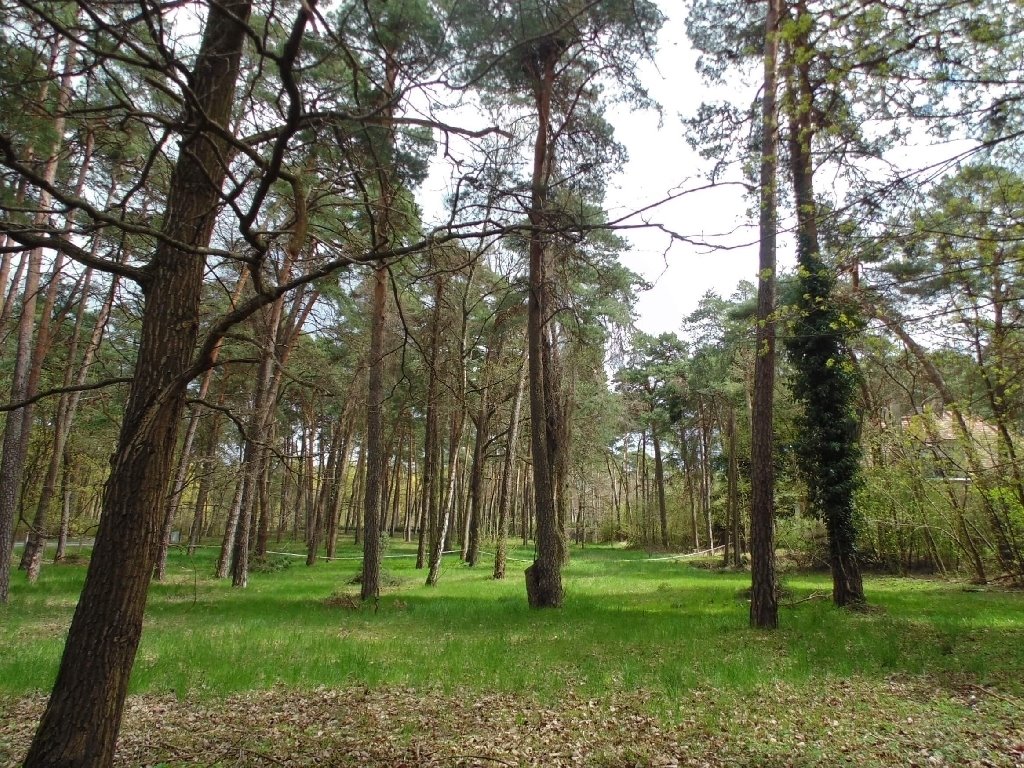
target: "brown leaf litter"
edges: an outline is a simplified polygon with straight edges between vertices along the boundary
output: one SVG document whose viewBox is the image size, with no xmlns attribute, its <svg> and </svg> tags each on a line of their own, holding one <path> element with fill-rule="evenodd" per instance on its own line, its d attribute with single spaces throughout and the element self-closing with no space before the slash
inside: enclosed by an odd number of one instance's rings
<svg viewBox="0 0 1024 768">
<path fill-rule="evenodd" d="M 882 686 L 834 680 L 810 690 L 767 684 L 749 699 L 712 690 L 686 692 L 678 702 L 649 702 L 642 693 L 623 693 L 598 701 L 570 691 L 556 702 L 502 693 L 460 695 L 404 688 L 294 690 L 279 688 L 214 699 L 179 699 L 173 696 L 144 695 L 129 697 L 115 764 L 119 766 L 206 766 L 213 768 L 327 766 L 373 768 L 521 768 L 534 767 L 657 768 L 761 766 L 767 768 L 818 766 L 966 766 L 1010 768 L 1024 767 L 1024 733 L 1020 700 L 975 686 L 958 691 L 893 680 Z M 0 767 L 19 765 L 46 700 L 41 696 L 0 699 Z"/>
</svg>

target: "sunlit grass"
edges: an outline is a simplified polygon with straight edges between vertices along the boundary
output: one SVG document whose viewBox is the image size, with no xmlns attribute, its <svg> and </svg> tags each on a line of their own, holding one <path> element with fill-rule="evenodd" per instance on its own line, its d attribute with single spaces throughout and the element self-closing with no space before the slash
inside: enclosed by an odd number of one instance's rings
<svg viewBox="0 0 1024 768">
<path fill-rule="evenodd" d="M 841 612 L 822 599 L 800 600 L 830 588 L 825 575 L 794 575 L 785 580 L 789 592 L 776 633 L 748 629 L 747 574 L 715 571 L 616 547 L 576 549 L 565 571 L 566 603 L 561 611 L 531 611 L 526 604 L 522 570 L 533 551 L 513 548 L 506 581 L 493 581 L 489 559 L 473 570 L 448 555 L 438 587 L 426 587 L 408 545 L 393 544 L 384 567 L 399 585 L 386 590 L 378 605 L 355 607 L 358 588 L 350 583 L 361 565 L 356 547 L 342 547 L 339 560 L 307 568 L 300 558 L 283 570 L 252 574 L 246 591 L 211 578 L 217 550 L 204 548 L 194 559 L 173 551 L 166 582 L 152 586 L 143 639 L 132 676 L 131 691 L 203 696 L 274 687 L 401 685 L 442 690 L 520 692 L 552 698 L 569 689 L 588 698 L 621 691 L 645 691 L 659 707 L 697 690 L 714 690 L 742 698 L 771 681 L 795 686 L 828 679 L 927 676 L 943 684 L 961 682 L 996 686 L 1016 696 L 1024 690 L 1024 594 L 964 591 L 959 584 L 869 577 L 866 587 L 872 610 L 862 613 Z M 84 566 L 46 567 L 35 586 L 15 572 L 10 606 L 0 612 L 0 692 L 17 695 L 51 686 L 63 639 L 84 574 Z"/>
</svg>

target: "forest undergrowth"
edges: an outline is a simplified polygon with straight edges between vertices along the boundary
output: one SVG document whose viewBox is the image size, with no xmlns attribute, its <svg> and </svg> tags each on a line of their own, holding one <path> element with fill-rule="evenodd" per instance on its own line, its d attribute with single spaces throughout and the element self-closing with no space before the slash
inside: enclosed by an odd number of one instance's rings
<svg viewBox="0 0 1024 768">
<path fill-rule="evenodd" d="M 241 591 L 210 578 L 216 550 L 173 553 L 167 581 L 153 585 L 118 753 L 119 765 L 549 766 L 892 766 L 1024 766 L 1024 593 L 970 588 L 958 582 L 872 577 L 865 582 L 871 609 L 861 613 L 842 612 L 815 596 L 829 589 L 825 574 L 789 574 L 778 632 L 757 632 L 747 628 L 749 574 L 693 567 L 683 560 L 612 547 L 575 549 L 566 571 L 567 603 L 561 611 L 529 611 L 521 573 L 511 565 L 506 582 L 491 580 L 489 561 L 471 570 L 449 554 L 438 587 L 426 588 L 408 545 L 394 544 L 385 563 L 389 585 L 377 605 L 360 605 L 354 580 L 360 565 L 356 548 L 346 547 L 335 561 L 308 568 L 282 546 Z M 19 765 L 45 700 L 84 572 L 83 564 L 48 568 L 32 587 L 17 578 L 0 630 L 0 766 Z M 522 547 L 511 555 L 526 561 L 533 551 Z"/>
</svg>

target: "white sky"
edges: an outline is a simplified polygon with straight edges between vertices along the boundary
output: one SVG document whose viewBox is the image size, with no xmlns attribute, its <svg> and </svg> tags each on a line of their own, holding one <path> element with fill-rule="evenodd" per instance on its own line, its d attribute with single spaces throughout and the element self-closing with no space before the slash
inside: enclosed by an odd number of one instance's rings
<svg viewBox="0 0 1024 768">
<path fill-rule="evenodd" d="M 703 84 L 695 70 L 696 53 L 691 49 L 685 31 L 686 8 L 680 0 L 661 0 L 661 7 L 668 17 L 661 31 L 655 65 L 644 64 L 639 72 L 653 99 L 663 106 L 663 124 L 656 113 L 620 110 L 612 114 L 617 139 L 627 147 L 630 159 L 623 174 L 610 184 L 606 205 L 612 218 L 661 199 L 670 191 L 701 186 L 707 182 L 702 175 L 708 164 L 685 142 L 680 116 L 692 116 L 701 102 L 722 98 Z M 741 279 L 754 280 L 757 272 L 757 245 L 714 251 L 691 244 L 675 242 L 666 233 L 650 230 L 628 233 L 633 248 L 620 259 L 654 286 L 639 297 L 637 327 L 649 333 L 678 330 L 683 317 L 695 309 L 700 298 L 710 289 L 728 298 Z M 745 201 L 738 187 L 725 187 L 686 195 L 651 212 L 646 218 L 688 238 L 740 245 L 757 239 Z"/>
</svg>

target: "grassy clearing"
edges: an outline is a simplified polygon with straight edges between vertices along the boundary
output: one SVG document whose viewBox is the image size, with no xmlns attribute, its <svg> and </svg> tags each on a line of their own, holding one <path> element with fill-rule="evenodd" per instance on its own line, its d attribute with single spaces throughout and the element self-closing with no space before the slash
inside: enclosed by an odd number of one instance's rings
<svg viewBox="0 0 1024 768">
<path fill-rule="evenodd" d="M 376 721 L 350 723 L 346 733 L 362 734 L 383 750 L 367 764 L 452 765 L 462 758 L 443 738 L 415 758 L 399 757 L 424 730 L 413 705 L 397 706 L 395 700 L 449 702 L 438 711 L 455 712 L 489 696 L 505 708 L 480 733 L 504 729 L 513 743 L 530 741 L 532 712 L 549 711 L 560 721 L 591 730 L 583 741 L 590 749 L 560 763 L 537 744 L 530 756 L 501 751 L 507 764 L 685 764 L 717 764 L 798 765 L 831 765 L 851 753 L 857 765 L 917 764 L 907 756 L 916 749 L 922 765 L 1018 765 L 1024 679 L 1024 594 L 993 591 L 968 592 L 960 585 L 922 580 L 871 578 L 866 585 L 872 609 L 862 615 L 836 611 L 827 600 L 805 599 L 830 587 L 824 575 L 789 576 L 789 603 L 774 634 L 747 628 L 746 574 L 719 572 L 616 548 L 576 550 L 565 573 L 566 605 L 562 611 L 530 612 L 520 570 L 511 566 L 505 583 L 491 580 L 489 562 L 474 570 L 448 559 L 438 588 L 426 588 L 407 546 L 393 545 L 384 566 L 396 583 L 374 607 L 355 608 L 353 579 L 360 565 L 356 549 L 346 547 L 339 560 L 309 568 L 297 557 L 291 566 L 253 575 L 245 592 L 211 579 L 215 550 L 204 550 L 193 560 L 175 551 L 166 584 L 154 584 L 130 691 L 161 703 L 162 712 L 209 707 L 211 722 L 233 722 L 229 712 L 280 698 L 341 696 L 347 713 L 353 694 L 397 713 L 385 739 L 364 733 Z M 84 571 L 82 566 L 48 567 L 34 587 L 16 575 L 11 605 L 0 614 L 0 721 L 5 709 L 14 726 L 0 733 L 0 764 L 23 743 L 41 692 L 49 687 Z M 292 747 L 277 723 L 257 737 L 242 726 L 241 739 L 256 738 L 249 755 L 273 754 L 272 763 Z M 475 723 L 472 710 L 450 724 L 453 741 Z M 444 735 L 447 717 L 426 730 Z M 646 742 L 630 736 L 643 720 Z M 179 753 L 170 754 L 169 765 L 189 762 Z M 321 739 L 331 740 L 332 728 L 320 725 Z M 603 717 L 585 717 L 596 706 Z"/>
</svg>

